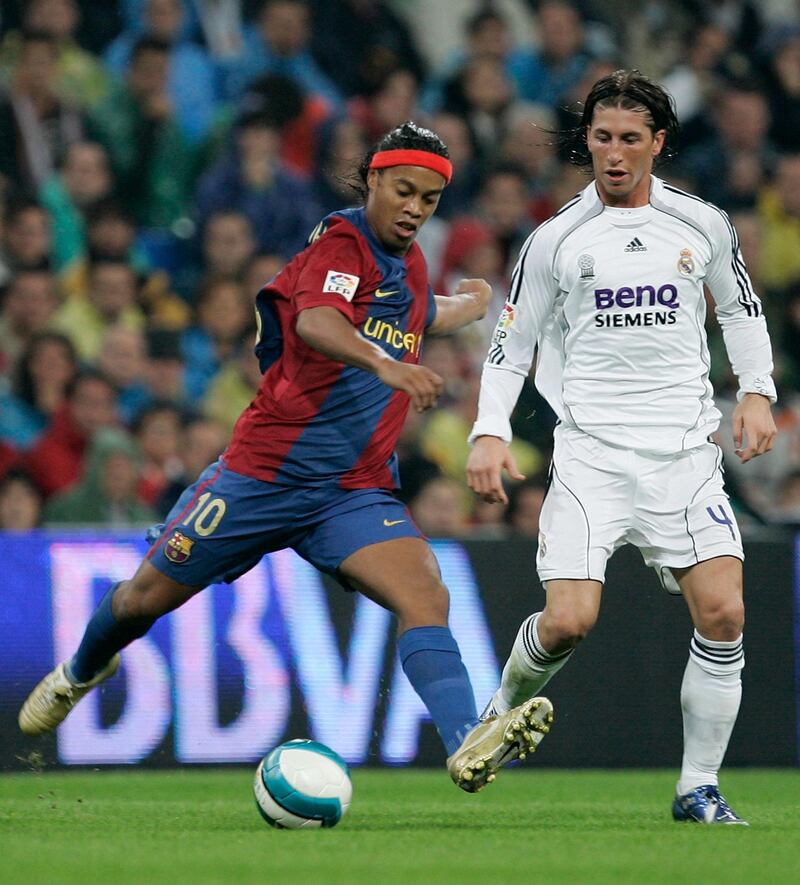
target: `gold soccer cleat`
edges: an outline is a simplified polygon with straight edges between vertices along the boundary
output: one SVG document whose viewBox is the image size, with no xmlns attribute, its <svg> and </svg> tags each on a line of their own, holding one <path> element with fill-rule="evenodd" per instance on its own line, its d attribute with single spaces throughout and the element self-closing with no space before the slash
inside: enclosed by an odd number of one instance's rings
<svg viewBox="0 0 800 885">
<path fill-rule="evenodd" d="M 489 783 L 493 782 L 499 769 L 515 759 L 525 759 L 528 754 L 533 752 L 549 730 L 554 719 L 553 706 L 547 698 L 535 697 L 503 714 L 489 717 L 479 723 L 466 737 L 457 751 L 448 758 L 447 767 L 453 781 L 462 789 L 468 792 L 477 792 Z"/>
<path fill-rule="evenodd" d="M 114 675 L 120 664 L 120 654 L 115 654 L 106 667 L 87 683 L 74 684 L 66 676 L 64 663 L 60 664 L 43 679 L 30 694 L 21 709 L 18 718 L 19 727 L 27 735 L 37 735 L 52 731 L 64 720 L 78 701 L 94 687 Z"/>
</svg>

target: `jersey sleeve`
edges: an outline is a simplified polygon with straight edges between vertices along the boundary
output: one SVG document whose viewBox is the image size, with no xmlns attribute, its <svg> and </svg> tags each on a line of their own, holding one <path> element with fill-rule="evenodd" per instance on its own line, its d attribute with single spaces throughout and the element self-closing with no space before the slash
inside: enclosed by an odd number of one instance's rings
<svg viewBox="0 0 800 885">
<path fill-rule="evenodd" d="M 437 309 L 434 290 L 429 283 L 428 289 L 426 313 L 424 327 L 426 329 L 433 323 L 436 317 Z"/>
<path fill-rule="evenodd" d="M 706 281 L 715 303 L 715 311 L 722 330 L 725 347 L 734 373 L 739 381 L 738 400 L 748 393 L 758 393 L 768 397 L 772 403 L 777 399 L 775 387 L 771 374 L 773 367 L 771 344 L 760 300 L 754 291 L 740 250 L 738 236 L 726 213 L 715 208 L 709 226 L 712 235 L 713 255 L 706 272 Z"/>
<path fill-rule="evenodd" d="M 496 436 L 510 442 L 512 436 L 510 419 L 524 382 L 530 370 L 539 336 L 546 320 L 553 310 L 558 290 L 558 285 L 553 272 L 553 258 L 547 236 L 538 236 L 535 231 L 524 245 L 513 273 L 508 298 L 502 309 L 493 334 L 487 358 L 483 368 L 477 418 L 469 438 L 470 444 L 480 435 Z"/>
<path fill-rule="evenodd" d="M 332 307 L 347 317 L 351 322 L 355 321 L 355 302 L 363 291 L 367 271 L 363 253 L 356 232 L 344 231 L 329 231 L 309 247 L 307 260 L 298 275 L 294 289 L 294 305 L 297 312 L 313 307 L 323 306 Z"/>
</svg>

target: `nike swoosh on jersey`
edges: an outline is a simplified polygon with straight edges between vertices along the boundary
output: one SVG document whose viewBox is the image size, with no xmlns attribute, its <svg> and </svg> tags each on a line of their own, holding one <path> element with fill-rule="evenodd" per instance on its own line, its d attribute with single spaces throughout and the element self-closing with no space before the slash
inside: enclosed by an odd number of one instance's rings
<svg viewBox="0 0 800 885">
<path fill-rule="evenodd" d="M 398 294 L 399 290 L 382 291 L 379 287 L 375 292 L 375 296 L 378 298 L 383 298 L 388 297 L 395 294 Z"/>
<path fill-rule="evenodd" d="M 384 526 L 389 527 L 405 522 L 405 519 L 396 520 L 392 520 L 384 519 L 383 522 Z"/>
</svg>

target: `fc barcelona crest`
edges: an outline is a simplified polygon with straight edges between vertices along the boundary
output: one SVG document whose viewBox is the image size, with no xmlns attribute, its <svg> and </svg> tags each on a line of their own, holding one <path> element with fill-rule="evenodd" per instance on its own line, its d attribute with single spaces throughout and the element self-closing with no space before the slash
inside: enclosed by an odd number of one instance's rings
<svg viewBox="0 0 800 885">
<path fill-rule="evenodd" d="M 179 531 L 175 531 L 166 543 L 164 552 L 166 557 L 174 563 L 181 564 L 187 561 L 191 554 L 195 542 Z"/>
</svg>

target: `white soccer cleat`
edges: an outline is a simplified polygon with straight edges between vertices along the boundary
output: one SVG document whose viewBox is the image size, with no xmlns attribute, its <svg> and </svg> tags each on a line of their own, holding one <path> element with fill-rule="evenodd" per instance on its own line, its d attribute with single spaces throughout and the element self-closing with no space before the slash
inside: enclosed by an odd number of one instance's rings
<svg viewBox="0 0 800 885">
<path fill-rule="evenodd" d="M 78 701 L 94 687 L 114 675 L 120 666 L 120 654 L 115 654 L 106 667 L 87 683 L 75 684 L 68 679 L 65 672 L 65 664 L 61 663 L 43 679 L 30 694 L 20 710 L 18 718 L 19 728 L 27 735 L 37 735 L 52 731 L 64 720 Z"/>
<path fill-rule="evenodd" d="M 547 734 L 554 719 L 553 706 L 547 698 L 535 697 L 505 713 L 484 719 L 468 734 L 457 751 L 448 758 L 447 767 L 453 781 L 462 789 L 468 792 L 476 792 L 495 780 L 496 772 L 507 763 L 517 759 L 524 759 L 529 753 L 533 753 L 543 738 Z"/>
</svg>

